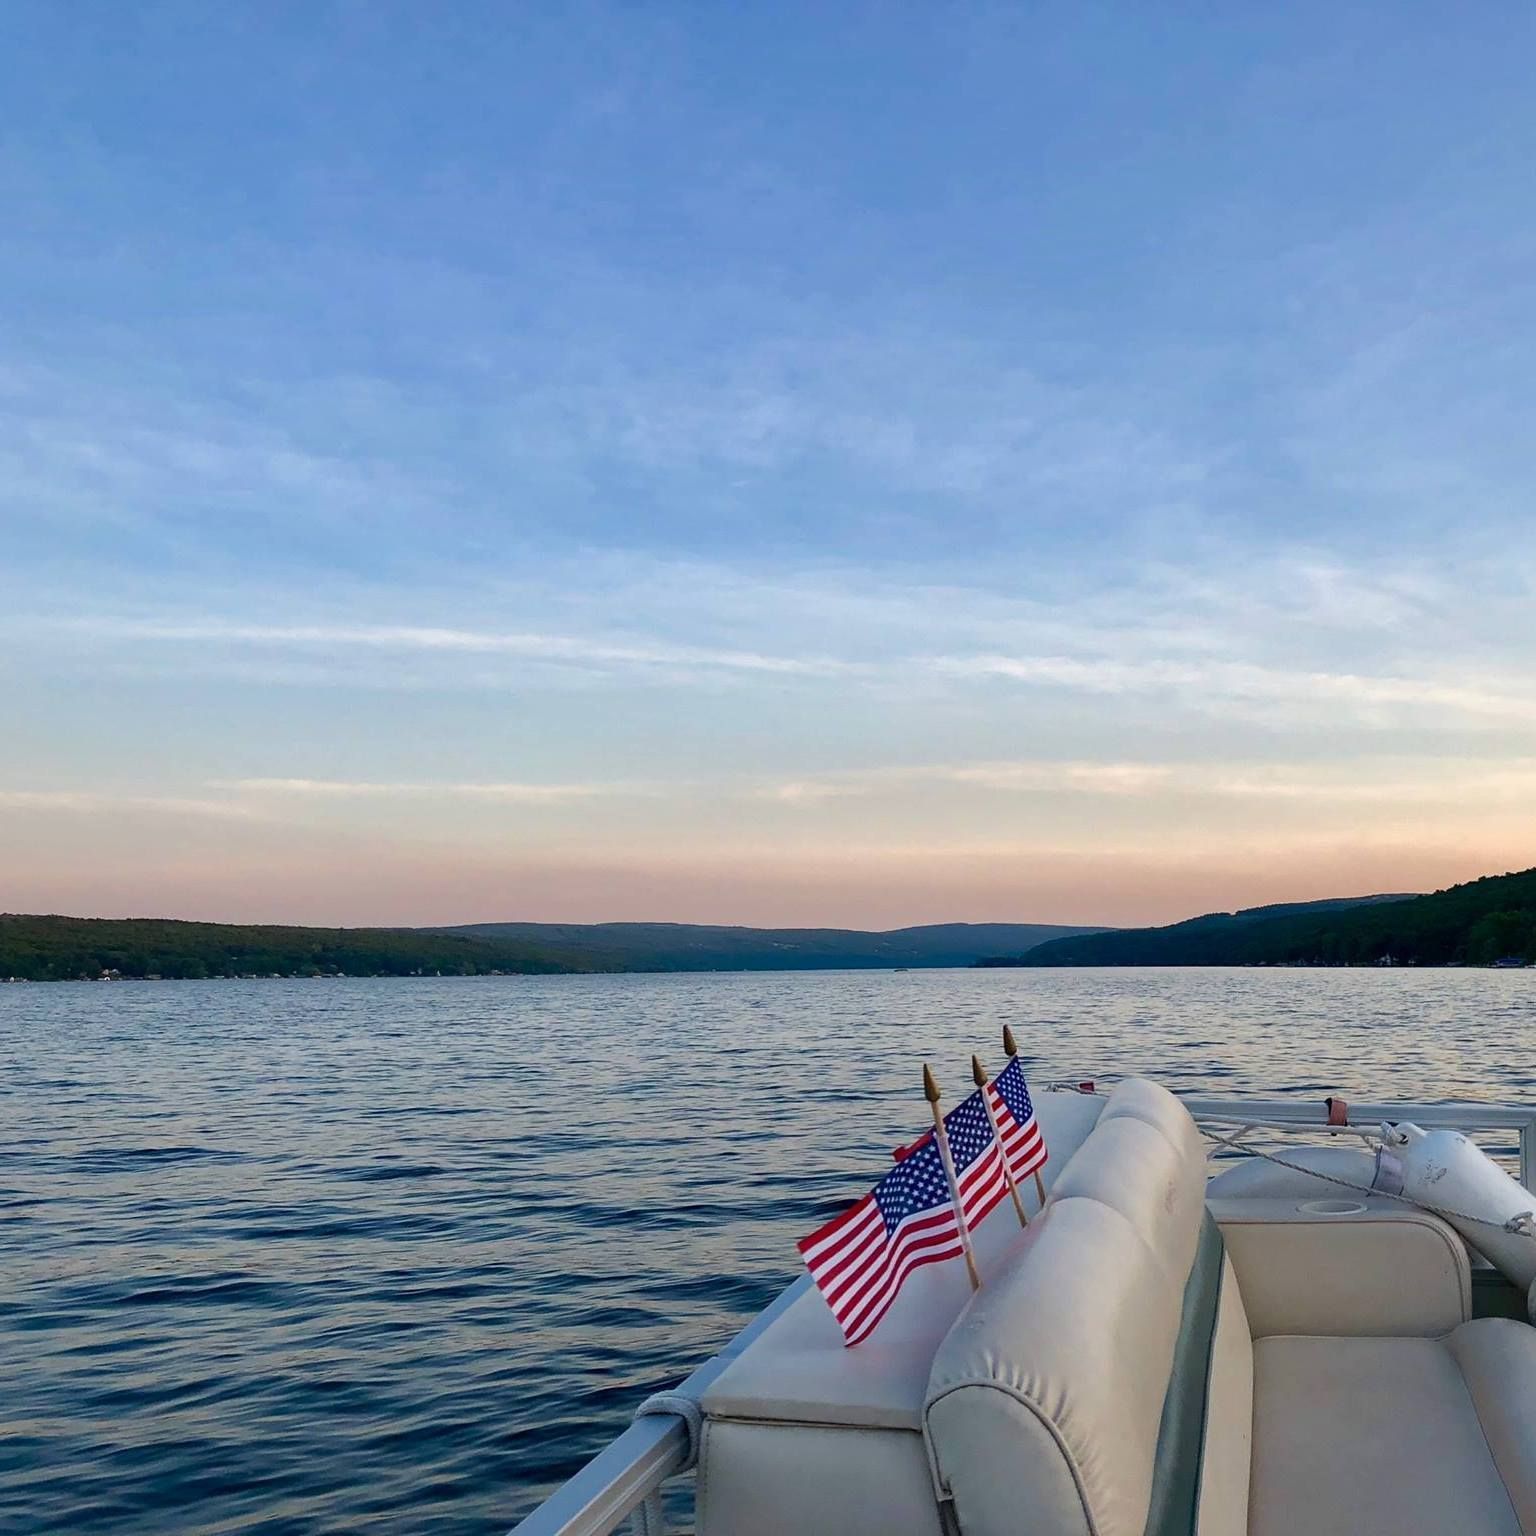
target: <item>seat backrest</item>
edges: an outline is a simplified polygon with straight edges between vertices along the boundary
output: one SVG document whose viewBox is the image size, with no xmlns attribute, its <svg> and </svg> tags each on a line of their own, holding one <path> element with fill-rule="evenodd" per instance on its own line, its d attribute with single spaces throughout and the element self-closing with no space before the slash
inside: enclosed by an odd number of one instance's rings
<svg viewBox="0 0 1536 1536">
<path fill-rule="evenodd" d="M 1251 1343 L 1218 1233 L 1204 1209 L 1205 1162 L 1198 1132 L 1178 1100 L 1154 1084 L 1134 1080 L 1116 1089 L 1097 1125 L 1059 1177 L 1046 1211 L 1035 1220 L 1015 1264 L 973 1298 L 939 1348 L 929 1379 L 924 1426 L 939 1497 L 950 1501 L 961 1536 L 1163 1536 L 1176 1530 L 1210 1536 L 1241 1531 L 1246 1512 L 1248 1435 L 1208 1434 L 1208 1402 L 1220 1387 L 1222 1415 L 1241 1426 L 1251 1415 Z M 1228 1315 L 1218 1329 L 1223 1294 L 1229 1290 Z M 1219 1468 L 1205 1467 L 1213 1444 Z"/>
</svg>

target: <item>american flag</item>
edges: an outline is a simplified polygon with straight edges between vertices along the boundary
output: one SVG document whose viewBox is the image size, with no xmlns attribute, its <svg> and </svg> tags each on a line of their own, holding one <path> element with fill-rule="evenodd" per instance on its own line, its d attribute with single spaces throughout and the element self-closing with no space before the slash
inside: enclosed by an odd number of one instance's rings
<svg viewBox="0 0 1536 1536">
<path fill-rule="evenodd" d="M 963 1248 L 950 1190 L 935 1137 L 930 1132 L 913 1144 L 868 1195 L 797 1245 L 850 1346 L 866 1338 L 884 1317 L 909 1273 L 920 1266 L 961 1255 Z M 1000 1154 L 978 1090 L 944 1118 L 969 1227 L 985 1216 L 1007 1194 Z"/>
<path fill-rule="evenodd" d="M 1044 1165 L 1048 1159 L 1047 1149 L 1035 1115 L 1027 1083 L 1018 1057 L 1013 1057 L 988 1088 L 994 1112 L 997 1116 L 1003 1151 L 1015 1181 L 1021 1181 Z"/>
<path fill-rule="evenodd" d="M 967 1227 L 973 1229 L 1007 1196 L 1008 1188 L 999 1147 L 979 1089 L 945 1115 L 944 1120 Z M 998 1126 L 1005 1128 L 1008 1122 L 1000 1117 Z"/>
<path fill-rule="evenodd" d="M 978 1090 L 944 1117 L 946 1133 L 955 1167 L 967 1229 L 973 1229 L 998 1204 L 1008 1191 L 999 1149 Z M 892 1155 L 898 1163 L 911 1156 L 934 1139 L 931 1130 L 909 1145 L 896 1148 Z M 999 1127 L 1005 1130 L 1012 1125 L 1006 1116 L 999 1115 Z"/>
</svg>

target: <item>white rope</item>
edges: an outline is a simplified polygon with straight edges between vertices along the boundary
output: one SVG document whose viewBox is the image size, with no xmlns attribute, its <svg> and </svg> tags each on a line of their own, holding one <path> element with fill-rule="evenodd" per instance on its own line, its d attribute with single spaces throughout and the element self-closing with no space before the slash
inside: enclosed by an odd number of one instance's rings
<svg viewBox="0 0 1536 1536">
<path fill-rule="evenodd" d="M 702 1409 L 697 1399 L 677 1392 L 661 1392 L 648 1397 L 635 1411 L 635 1418 L 654 1415 L 671 1415 L 684 1419 L 688 1441 L 683 1465 L 678 1471 L 687 1471 L 696 1465 L 700 1447 L 702 1424 Z"/>
<path fill-rule="evenodd" d="M 664 1392 L 651 1395 L 635 1411 L 635 1420 L 645 1416 L 666 1415 L 683 1419 L 687 1434 L 687 1444 L 683 1466 L 678 1471 L 687 1471 L 696 1465 L 700 1449 L 703 1412 L 697 1399 L 675 1392 Z M 656 1488 L 632 1511 L 631 1526 L 634 1536 L 665 1536 L 665 1523 L 660 1491 Z"/>
<path fill-rule="evenodd" d="M 665 1521 L 659 1491 L 653 1491 L 632 1511 L 631 1522 L 632 1536 L 666 1536 Z"/>
<path fill-rule="evenodd" d="M 1392 1199 L 1439 1216 L 1453 1222 L 1466 1222 L 1536 1239 L 1536 1213 L 1523 1212 L 1503 1222 L 1495 1221 L 1415 1199 L 1402 1194 L 1360 1185 L 1352 1181 L 1292 1162 L 1257 1146 L 1243 1145 L 1243 1154 L 1261 1158 L 1285 1169 L 1341 1187 L 1363 1195 Z M 1230 1140 L 1213 1136 L 1202 1130 L 1202 1134 L 1219 1145 L 1233 1146 Z"/>
</svg>

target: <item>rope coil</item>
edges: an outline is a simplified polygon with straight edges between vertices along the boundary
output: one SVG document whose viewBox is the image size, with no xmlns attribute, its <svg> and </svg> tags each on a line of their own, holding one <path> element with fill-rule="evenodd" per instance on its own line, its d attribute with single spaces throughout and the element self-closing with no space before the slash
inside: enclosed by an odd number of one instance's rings
<svg viewBox="0 0 1536 1536">
<path fill-rule="evenodd" d="M 678 1470 L 683 1473 L 695 1467 L 699 1456 L 703 1418 L 701 1406 L 696 1399 L 677 1392 L 661 1392 L 648 1397 L 635 1411 L 634 1418 L 663 1415 L 681 1418 L 688 1435 L 684 1463 Z M 665 1520 L 659 1487 L 647 1495 L 631 1512 L 631 1529 L 635 1536 L 665 1536 Z"/>
<path fill-rule="evenodd" d="M 700 1403 L 695 1398 L 676 1392 L 661 1392 L 648 1397 L 635 1411 L 634 1418 L 657 1415 L 670 1415 L 683 1419 L 687 1433 L 687 1445 L 684 1464 L 678 1471 L 688 1471 L 697 1464 L 700 1447 L 703 1417 Z"/>
</svg>

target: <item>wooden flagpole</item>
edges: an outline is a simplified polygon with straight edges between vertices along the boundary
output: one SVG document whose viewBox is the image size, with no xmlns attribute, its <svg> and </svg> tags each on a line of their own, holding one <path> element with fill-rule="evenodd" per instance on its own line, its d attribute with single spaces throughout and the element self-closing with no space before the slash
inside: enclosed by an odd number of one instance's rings
<svg viewBox="0 0 1536 1536">
<path fill-rule="evenodd" d="M 1008 1188 L 1021 1226 L 1027 1227 L 1028 1221 L 1015 1179 L 1002 1144 L 1002 1136 L 996 1113 L 990 1099 L 987 1075 L 979 1057 L 973 1053 L 972 1062 L 973 1079 L 981 1093 L 997 1146 Z"/>
<path fill-rule="evenodd" d="M 1003 1040 L 1005 1051 L 1010 1058 L 1015 1058 L 1019 1054 L 1017 1044 L 1010 1026 L 1003 1025 Z M 1037 1168 L 1034 1173 L 1034 1180 L 1040 1202 L 1043 1208 L 1046 1200 L 1046 1193 L 1041 1176 Z"/>
<path fill-rule="evenodd" d="M 972 1289 L 979 1290 L 981 1282 L 975 1261 L 955 1170 L 940 1107 L 940 1089 L 930 1067 L 925 1063 L 923 1070 L 924 1094 L 930 1105 L 934 1119 L 936 1140 L 949 1184 L 965 1261 Z"/>
</svg>

